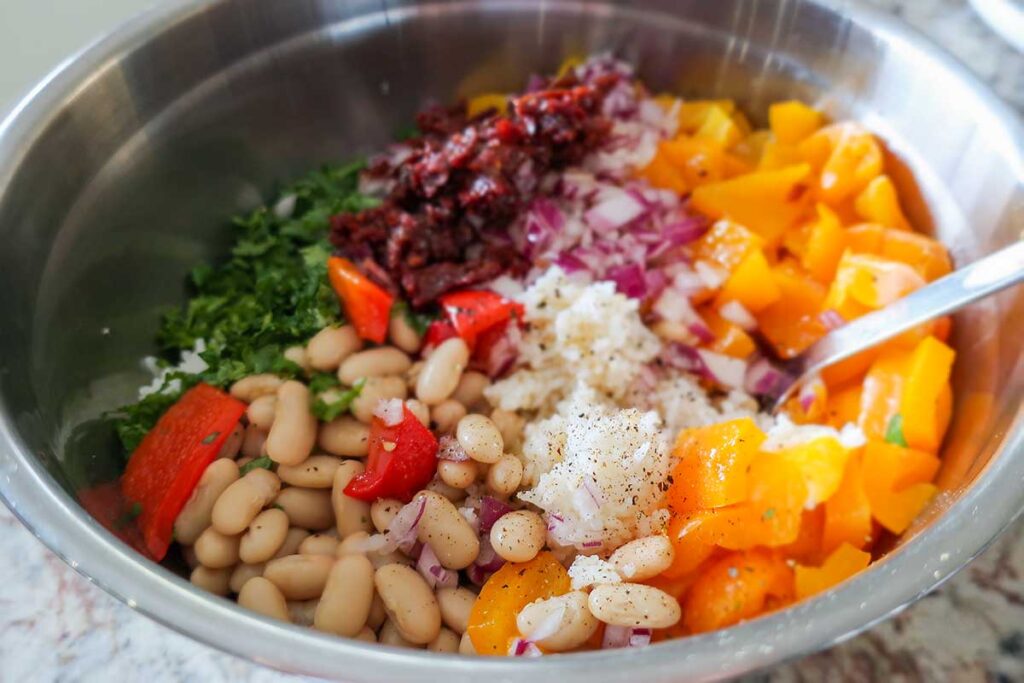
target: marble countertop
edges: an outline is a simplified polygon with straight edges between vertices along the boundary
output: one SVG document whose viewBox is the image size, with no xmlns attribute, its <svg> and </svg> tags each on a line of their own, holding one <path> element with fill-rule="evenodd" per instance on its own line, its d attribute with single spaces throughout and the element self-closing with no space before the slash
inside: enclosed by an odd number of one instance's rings
<svg viewBox="0 0 1024 683">
<path fill-rule="evenodd" d="M 0 505 L 0 666 L 0 681 L 225 681 L 286 682 L 303 680 L 266 669 L 194 642 L 141 616 L 81 577 L 45 548 Z M 754 677 L 758 681 L 784 682 L 838 680 L 867 681 L 1024 681 L 1024 520 L 1019 520 L 990 549 L 947 584 L 891 620 L 842 645 Z M 1016 107 L 1024 111 L 1024 58 L 996 37 L 961 0 L 872 0 L 872 4 L 897 14 L 954 53 Z"/>
</svg>

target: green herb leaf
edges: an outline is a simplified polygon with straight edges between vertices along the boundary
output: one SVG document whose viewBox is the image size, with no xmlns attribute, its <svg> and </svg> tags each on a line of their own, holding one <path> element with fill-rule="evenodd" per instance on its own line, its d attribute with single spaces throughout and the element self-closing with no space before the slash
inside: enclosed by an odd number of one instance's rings
<svg viewBox="0 0 1024 683">
<path fill-rule="evenodd" d="M 264 455 L 246 463 L 239 468 L 239 473 L 242 476 L 255 469 L 260 468 L 272 471 L 276 470 L 276 464 L 269 457 Z"/>
<path fill-rule="evenodd" d="M 220 434 L 219 430 L 211 433 L 204 438 L 201 443 L 204 445 L 208 445 L 213 443 L 217 438 Z"/>
<path fill-rule="evenodd" d="M 762 519 L 766 521 L 770 520 L 774 518 L 776 514 L 776 510 L 773 508 L 769 508 L 764 511 L 762 515 Z"/>
<path fill-rule="evenodd" d="M 323 398 L 326 394 L 321 394 L 315 401 L 313 407 L 313 413 L 320 421 L 329 421 L 333 420 L 343 413 L 349 410 L 351 404 L 360 394 L 365 383 L 365 379 L 360 379 L 347 391 L 338 393 L 337 396 L 331 396 L 329 401 Z"/>
<path fill-rule="evenodd" d="M 115 528 L 122 529 L 130 525 L 137 518 L 142 514 L 142 505 L 138 502 L 134 502 L 115 522 Z"/>
<path fill-rule="evenodd" d="M 184 307 L 167 313 L 156 338 L 165 362 L 176 365 L 183 350 L 192 350 L 200 339 L 206 344 L 200 356 L 209 367 L 197 375 L 174 374 L 179 383 L 110 414 L 122 444 L 130 454 L 163 413 L 177 400 L 181 393 L 200 381 L 222 388 L 250 374 L 267 372 L 290 378 L 301 374 L 301 367 L 283 357 L 284 349 L 306 341 L 323 327 L 342 322 L 338 301 L 327 280 L 326 261 L 332 250 L 327 240 L 330 216 L 377 206 L 379 201 L 358 193 L 358 175 L 363 162 L 340 167 L 325 167 L 286 187 L 281 194 L 295 196 L 295 208 L 290 217 L 281 218 L 266 206 L 233 220 L 236 237 L 228 259 L 219 265 L 198 265 L 191 273 L 192 296 Z"/>
<path fill-rule="evenodd" d="M 342 385 L 336 374 L 324 372 L 316 372 L 310 379 L 308 384 L 310 392 L 315 395 L 319 394 Z"/>
<path fill-rule="evenodd" d="M 903 421 L 902 414 L 894 414 L 888 423 L 885 435 L 885 441 L 905 448 L 909 446 L 903 432 Z"/>
</svg>

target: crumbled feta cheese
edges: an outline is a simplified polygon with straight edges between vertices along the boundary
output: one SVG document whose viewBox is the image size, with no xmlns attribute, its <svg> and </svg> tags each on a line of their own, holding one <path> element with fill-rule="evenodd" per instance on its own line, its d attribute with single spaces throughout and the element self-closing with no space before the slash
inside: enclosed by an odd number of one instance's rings
<svg viewBox="0 0 1024 683">
<path fill-rule="evenodd" d="M 572 590 L 583 590 L 594 585 L 619 583 L 623 580 L 613 565 L 597 556 L 583 555 L 577 555 L 568 570 L 571 581 Z"/>
</svg>

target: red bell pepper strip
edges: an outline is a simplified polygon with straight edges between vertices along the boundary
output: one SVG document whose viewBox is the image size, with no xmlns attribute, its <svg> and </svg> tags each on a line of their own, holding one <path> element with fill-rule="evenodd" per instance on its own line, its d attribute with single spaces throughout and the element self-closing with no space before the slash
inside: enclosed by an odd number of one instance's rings
<svg viewBox="0 0 1024 683">
<path fill-rule="evenodd" d="M 78 491 L 77 497 L 82 507 L 105 528 L 128 545 L 144 554 L 149 554 L 144 543 L 141 533 L 136 523 L 136 518 L 141 511 L 140 506 L 130 504 L 125 500 L 119 481 L 110 481 Z"/>
<path fill-rule="evenodd" d="M 362 274 L 350 260 L 340 257 L 329 257 L 328 262 L 328 275 L 332 287 L 344 306 L 346 315 L 354 326 L 358 335 L 362 338 L 380 344 L 386 340 L 394 297 Z"/>
<path fill-rule="evenodd" d="M 205 469 L 216 456 L 246 410 L 246 405 L 219 389 L 200 383 L 186 392 L 158 421 L 131 455 L 121 482 L 124 497 L 130 503 L 137 503 L 141 508 L 138 519 L 146 551 L 157 561 L 163 559 L 171 542 L 174 521 L 192 493 Z"/>
<path fill-rule="evenodd" d="M 403 406 L 403 419 L 398 424 L 389 426 L 380 418 L 375 416 L 371 423 L 366 470 L 352 479 L 343 491 L 346 495 L 369 502 L 382 498 L 394 498 L 406 502 L 430 482 L 436 472 L 438 441 L 431 431 L 420 422 L 408 407 Z"/>
<path fill-rule="evenodd" d="M 514 316 L 522 318 L 524 313 L 523 305 L 505 298 L 493 292 L 481 290 L 464 290 L 443 295 L 439 301 L 448 319 L 458 334 L 467 344 L 473 350 L 480 335 L 488 330 L 505 323 Z"/>
</svg>

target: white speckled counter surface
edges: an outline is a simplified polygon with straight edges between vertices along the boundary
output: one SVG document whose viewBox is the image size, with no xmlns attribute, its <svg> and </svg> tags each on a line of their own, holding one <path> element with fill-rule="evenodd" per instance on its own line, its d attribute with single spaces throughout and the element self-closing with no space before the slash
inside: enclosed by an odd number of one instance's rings
<svg viewBox="0 0 1024 683">
<path fill-rule="evenodd" d="M 0 505 L 0 674 L 0 681 L 282 681 L 301 680 L 245 662 L 195 642 L 141 616 L 82 578 L 38 542 Z M 842 645 L 756 677 L 760 681 L 817 681 L 821 680 L 886 681 L 1024 681 L 1024 520 L 1020 520 L 992 547 L 952 581 L 895 618 Z M 961 58 L 1015 107 L 1024 110 L 1024 58 L 988 30 L 962 0 L 871 0 L 877 5 L 902 17 Z M 103 25 L 92 12 L 81 12 L 85 0 L 0 0 L 0 44 L 8 47 L 0 57 L 0 109 L 9 95 L 3 88 L 23 89 L 31 80 L 11 71 L 10 41 L 44 61 L 57 60 L 59 52 L 48 53 L 27 40 L 32 31 L 11 31 L 18 4 L 25 6 L 25 15 L 43 18 L 46 6 L 58 5 L 77 14 L 97 32 Z M 103 1 L 106 13 L 113 4 L 129 9 L 146 4 L 137 0 Z M 52 22 L 68 21 L 66 11 Z"/>
</svg>

